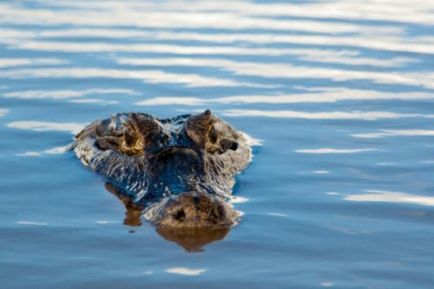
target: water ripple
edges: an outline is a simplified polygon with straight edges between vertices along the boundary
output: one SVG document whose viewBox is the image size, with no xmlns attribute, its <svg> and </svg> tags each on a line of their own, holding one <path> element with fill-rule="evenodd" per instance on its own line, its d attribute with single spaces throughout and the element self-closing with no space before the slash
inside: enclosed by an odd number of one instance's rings
<svg viewBox="0 0 434 289">
<path fill-rule="evenodd" d="M 383 129 L 385 130 L 381 130 L 378 132 L 368 133 L 364 133 L 352 134 L 351 136 L 355 137 L 356 138 L 368 138 L 366 139 L 375 138 L 394 137 L 405 136 L 403 137 L 414 136 L 434 136 L 434 130 L 411 129 L 405 130 L 391 130 Z"/>
<path fill-rule="evenodd" d="M 97 89 L 73 90 L 39 90 L 17 91 L 5 93 L 1 96 L 6 98 L 27 99 L 61 99 L 80 98 L 85 96 L 92 95 L 103 94 L 101 95 L 110 94 L 137 95 L 138 94 L 136 91 L 129 89 L 103 89 L 95 88 Z"/>
<path fill-rule="evenodd" d="M 46 131 L 50 131 L 69 132 L 73 134 L 76 134 L 82 130 L 85 124 L 75 123 L 59 123 L 55 122 L 33 121 L 14 121 L 6 124 L 7 127 L 17 129 L 36 131 L 42 132 Z"/>
<path fill-rule="evenodd" d="M 365 112 L 361 111 L 343 112 L 338 111 L 328 112 L 314 112 L 292 111 L 282 111 L 260 110 L 238 109 L 229 109 L 221 112 L 224 116 L 239 117 L 259 117 L 282 118 L 295 118 L 306 119 L 329 120 L 346 120 L 350 119 L 359 120 L 368 120 L 389 119 L 412 118 L 434 118 L 434 115 L 416 114 L 405 114 L 382 111 L 369 111 Z"/>
<path fill-rule="evenodd" d="M 188 97 L 176 96 L 171 96 L 150 98 L 137 102 L 136 105 L 149 106 L 172 105 L 199 106 L 216 104 L 246 104 L 263 103 L 267 104 L 316 103 L 332 103 L 340 101 L 363 101 L 386 100 L 406 100 L 410 101 L 419 100 L 434 100 L 434 94 L 421 92 L 400 92 L 392 93 L 369 90 L 361 90 L 335 87 L 331 88 L 317 87 L 315 93 L 304 93 L 284 95 L 240 95 L 223 97 L 209 98 Z"/>
<path fill-rule="evenodd" d="M 165 272 L 169 273 L 181 275 L 190 276 L 195 276 L 200 275 L 208 270 L 204 269 L 195 269 L 183 267 L 172 267 L 165 270 L 167 271 Z"/>
<path fill-rule="evenodd" d="M 352 154 L 357 153 L 372 152 L 379 151 L 379 149 L 373 148 L 349 148 L 345 149 L 341 148 L 320 148 L 316 149 L 299 149 L 294 152 L 300 153 L 315 154 Z"/>
<path fill-rule="evenodd" d="M 417 195 L 399 192 L 395 192 L 376 190 L 365 190 L 366 194 L 360 194 L 348 195 L 343 198 L 348 201 L 365 202 L 378 202 L 401 203 L 414 204 L 418 205 L 429 206 L 434 206 L 434 197 Z"/>
<path fill-rule="evenodd" d="M 0 114 L 2 125 L 0 186 L 4 189 L 0 195 L 2 236 L 0 246 L 9 249 L 2 251 L 3 286 L 9 288 L 56 288 L 60 286 L 99 288 L 141 288 L 145 282 L 151 288 L 181 287 L 264 288 L 431 288 L 434 281 L 430 270 L 433 233 L 433 136 L 434 70 L 433 1 L 377 0 L 247 1 L 241 0 L 202 1 L 68 0 L 7 1 L 0 2 Z M 165 117 L 207 109 L 225 117 L 236 127 L 250 134 L 245 136 L 254 147 L 255 160 L 238 178 L 233 200 L 246 213 L 239 225 L 220 241 L 206 245 L 200 253 L 186 254 L 169 238 L 165 241 L 149 226 L 133 227 L 123 224 L 123 206 L 103 189 L 102 181 L 82 168 L 66 151 L 72 136 L 86 123 L 118 112 L 141 111 Z"/>
<path fill-rule="evenodd" d="M 4 108 L 0 108 L 0 117 L 2 117 L 6 115 L 9 111 L 9 110 Z"/>
<path fill-rule="evenodd" d="M 215 87 L 220 86 L 227 87 L 236 86 L 259 87 L 268 87 L 264 85 L 246 82 L 239 82 L 227 79 L 222 79 L 214 77 L 207 77 L 195 74 L 182 74 L 170 73 L 156 70 L 136 71 L 113 69 L 71 67 L 67 69 L 59 68 L 18 69 L 10 71 L 0 71 L 0 77 L 16 79 L 39 78 L 101 78 L 124 79 L 133 79 L 140 80 L 151 83 L 173 83 L 182 84 L 191 87 Z"/>
</svg>

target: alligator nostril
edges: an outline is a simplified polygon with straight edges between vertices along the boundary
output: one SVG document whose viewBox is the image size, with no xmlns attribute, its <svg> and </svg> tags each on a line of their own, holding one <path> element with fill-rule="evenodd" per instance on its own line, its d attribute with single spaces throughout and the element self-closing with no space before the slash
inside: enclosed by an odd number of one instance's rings
<svg viewBox="0 0 434 289">
<path fill-rule="evenodd" d="M 200 197 L 196 196 L 194 196 L 193 195 L 192 200 L 195 205 L 198 205 L 200 202 Z"/>
<path fill-rule="evenodd" d="M 222 139 L 219 144 L 221 149 L 222 154 L 228 150 L 232 150 L 234 151 L 238 149 L 238 142 L 232 140 L 226 139 Z"/>
<path fill-rule="evenodd" d="M 231 148 L 229 149 L 233 150 L 237 150 L 238 146 L 238 142 L 233 142 Z"/>
<path fill-rule="evenodd" d="M 173 215 L 174 219 L 175 219 L 181 222 L 185 220 L 185 213 L 183 209 L 180 210 Z"/>
</svg>

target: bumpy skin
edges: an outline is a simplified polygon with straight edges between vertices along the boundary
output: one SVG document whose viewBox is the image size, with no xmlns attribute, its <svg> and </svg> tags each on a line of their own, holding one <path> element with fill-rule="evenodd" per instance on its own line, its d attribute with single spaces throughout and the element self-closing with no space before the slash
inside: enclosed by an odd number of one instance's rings
<svg viewBox="0 0 434 289">
<path fill-rule="evenodd" d="M 236 224 L 239 215 L 227 202 L 235 182 L 234 176 L 245 168 L 251 160 L 251 149 L 243 133 L 239 132 L 207 110 L 203 113 L 196 115 L 183 115 L 168 119 L 160 119 L 144 113 L 122 113 L 114 115 L 108 119 L 93 122 L 76 136 L 73 146 L 76 155 L 86 165 L 106 178 L 112 191 L 122 200 L 127 208 L 131 208 L 136 212 L 140 210 L 150 222 L 162 228 L 224 228 Z"/>
</svg>

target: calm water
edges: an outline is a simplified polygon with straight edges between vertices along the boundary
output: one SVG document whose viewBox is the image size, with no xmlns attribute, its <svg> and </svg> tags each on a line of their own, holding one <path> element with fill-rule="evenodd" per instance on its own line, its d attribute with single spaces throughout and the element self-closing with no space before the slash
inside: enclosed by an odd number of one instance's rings
<svg viewBox="0 0 434 289">
<path fill-rule="evenodd" d="M 31 0 L 25 1 L 0 1 L 0 212 L 0 270 L 1 288 L 226 288 L 434 288 L 434 180 L 434 1 L 374 0 L 259 2 L 229 1 L 102 1 Z M 238 179 L 235 192 L 239 202 L 234 206 L 245 214 L 241 223 L 230 231 L 223 240 L 211 243 L 194 253 L 161 236 L 146 222 L 140 227 L 123 226 L 124 210 L 119 201 L 104 188 L 104 181 L 84 167 L 65 147 L 77 131 L 90 121 L 124 111 L 140 111 L 167 117 L 211 108 L 218 115 L 257 139 L 254 162 Z"/>
</svg>

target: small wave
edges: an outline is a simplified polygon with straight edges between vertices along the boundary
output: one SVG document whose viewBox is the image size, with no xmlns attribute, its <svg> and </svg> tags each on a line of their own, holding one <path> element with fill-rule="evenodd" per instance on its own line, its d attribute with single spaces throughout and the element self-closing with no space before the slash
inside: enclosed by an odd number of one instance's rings
<svg viewBox="0 0 434 289">
<path fill-rule="evenodd" d="M 296 153 L 315 154 L 348 154 L 359 153 L 370 152 L 379 151 L 379 149 L 373 148 L 355 148 L 357 149 L 351 148 L 345 149 L 339 148 L 341 149 L 335 148 L 320 148 L 316 149 L 299 149 L 295 151 Z"/>
<path fill-rule="evenodd" d="M 166 269 L 166 272 L 169 273 L 181 275 L 190 276 L 195 276 L 200 275 L 207 271 L 206 269 L 196 269 L 184 267 L 174 267 Z"/>
<path fill-rule="evenodd" d="M 73 134 L 76 134 L 81 131 L 84 125 L 79 123 L 62 123 L 54 122 L 32 121 L 15 121 L 7 124 L 6 126 L 10 128 L 26 130 L 37 131 L 50 131 L 69 132 Z"/>
</svg>

